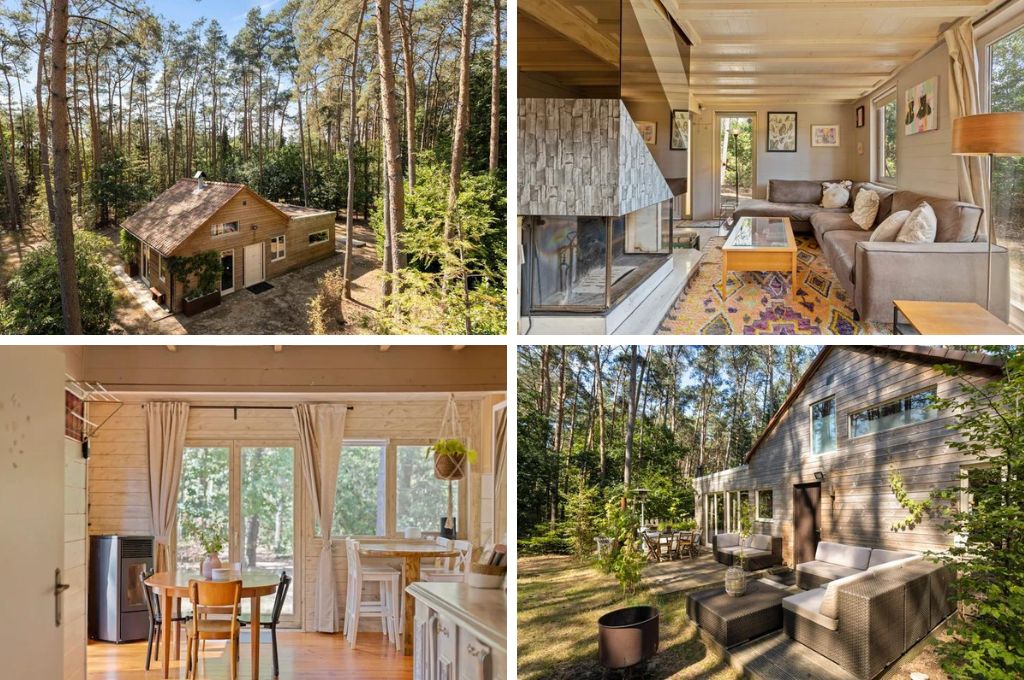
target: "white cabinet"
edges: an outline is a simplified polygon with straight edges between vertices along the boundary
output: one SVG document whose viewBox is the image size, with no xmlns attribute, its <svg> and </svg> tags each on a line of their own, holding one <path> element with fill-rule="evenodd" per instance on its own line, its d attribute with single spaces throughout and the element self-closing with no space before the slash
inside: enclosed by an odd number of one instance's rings
<svg viewBox="0 0 1024 680">
<path fill-rule="evenodd" d="M 414 627 L 415 632 L 413 668 L 414 680 L 506 680 L 506 604 L 504 591 L 477 589 L 458 583 L 415 583 L 408 588 L 416 600 Z"/>
</svg>

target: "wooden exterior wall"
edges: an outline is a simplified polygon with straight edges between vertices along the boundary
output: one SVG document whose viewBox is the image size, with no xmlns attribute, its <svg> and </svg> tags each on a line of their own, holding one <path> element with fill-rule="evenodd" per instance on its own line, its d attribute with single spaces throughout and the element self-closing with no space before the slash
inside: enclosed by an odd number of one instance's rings
<svg viewBox="0 0 1024 680">
<path fill-rule="evenodd" d="M 787 564 L 793 563 L 793 485 L 814 482 L 816 470 L 824 473 L 821 496 L 821 540 L 890 549 L 941 550 L 951 542 L 935 520 L 927 518 L 912 531 L 894 532 L 889 527 L 908 516 L 891 491 L 889 479 L 893 469 L 902 475 L 909 495 L 916 500 L 927 498 L 930 491 L 954 485 L 962 463 L 973 461 L 947 446 L 953 434 L 945 428 L 954 420 L 949 412 L 939 412 L 931 420 L 853 439 L 849 435 L 849 416 L 855 412 L 924 388 L 935 387 L 940 398 L 960 394 L 958 383 L 935 369 L 933 362 L 890 351 L 836 346 L 747 464 L 695 480 L 697 521 L 703 529 L 709 526 L 706 500 L 709 493 L 722 491 L 771 489 L 773 493 L 773 519 L 754 523 L 754 531 L 783 537 L 783 557 Z M 833 452 L 815 455 L 810 449 L 810 405 L 832 395 L 836 398 L 837 449 Z M 969 372 L 970 380 L 985 381 L 992 373 L 978 368 Z"/>
<path fill-rule="evenodd" d="M 271 262 L 271 249 L 268 237 L 265 247 L 265 271 L 268 279 L 304 266 L 316 261 L 332 256 L 335 251 L 335 215 L 332 211 L 311 215 L 291 218 L 286 231 L 286 258 L 277 262 Z M 311 233 L 328 230 L 328 241 L 310 245 L 308 237 Z"/>
</svg>

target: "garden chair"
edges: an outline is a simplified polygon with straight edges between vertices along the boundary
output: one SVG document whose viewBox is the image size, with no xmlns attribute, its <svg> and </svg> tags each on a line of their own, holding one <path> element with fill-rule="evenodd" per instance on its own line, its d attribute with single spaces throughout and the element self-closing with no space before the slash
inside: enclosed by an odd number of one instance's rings
<svg viewBox="0 0 1024 680">
<path fill-rule="evenodd" d="M 647 551 L 647 559 L 649 560 L 653 557 L 654 561 L 660 562 L 660 542 L 658 537 L 646 532 L 641 532 Z"/>
</svg>

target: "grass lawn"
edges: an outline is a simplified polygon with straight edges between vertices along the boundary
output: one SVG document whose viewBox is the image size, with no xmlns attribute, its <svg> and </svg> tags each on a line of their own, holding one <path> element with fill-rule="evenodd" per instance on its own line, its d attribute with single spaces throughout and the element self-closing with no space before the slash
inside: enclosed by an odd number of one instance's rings
<svg viewBox="0 0 1024 680">
<path fill-rule="evenodd" d="M 518 674 L 520 679 L 575 679 L 602 678 L 603 670 L 597 659 L 596 622 L 600 615 L 613 609 L 634 604 L 654 604 L 660 611 L 660 638 L 659 653 L 650 665 L 647 678 L 694 678 L 724 680 L 740 677 L 713 651 L 707 648 L 685 614 L 685 593 L 653 596 L 642 590 L 632 597 L 624 597 L 616 579 L 587 564 L 566 556 L 521 557 L 518 561 Z"/>
</svg>

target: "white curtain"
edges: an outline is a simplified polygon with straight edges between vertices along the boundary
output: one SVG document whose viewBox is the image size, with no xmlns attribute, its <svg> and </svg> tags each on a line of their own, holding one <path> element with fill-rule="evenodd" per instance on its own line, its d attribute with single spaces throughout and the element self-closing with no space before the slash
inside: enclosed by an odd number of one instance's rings
<svg viewBox="0 0 1024 680">
<path fill-rule="evenodd" d="M 953 118 L 981 113 L 981 99 L 979 81 L 979 71 L 980 67 L 971 19 L 962 19 L 943 33 L 948 48 L 950 59 L 950 79 L 949 96 Z M 987 210 L 989 188 L 989 158 L 973 156 L 960 156 L 956 158 L 958 171 L 959 196 L 961 200 L 981 206 Z M 994 244 L 996 235 L 989 233 L 987 211 L 982 218 L 981 227 Z"/>
<path fill-rule="evenodd" d="M 495 542 L 507 542 L 507 519 L 506 452 L 507 408 L 503 408 L 497 415 L 496 422 L 494 447 L 495 453 L 494 501 L 494 536 Z"/>
<path fill-rule="evenodd" d="M 151 520 L 156 545 L 156 570 L 161 571 L 172 569 L 173 564 L 169 551 L 169 537 L 174 526 L 182 468 L 182 459 L 188 421 L 189 405 L 183 402 L 153 402 L 146 405 L 148 456 Z"/>
<path fill-rule="evenodd" d="M 332 529 L 336 483 L 347 409 L 345 404 L 299 404 L 293 408 L 299 436 L 300 456 L 307 488 L 318 516 L 321 530 L 322 544 L 318 565 L 314 606 L 315 631 L 332 633 L 338 630 L 339 618 L 332 547 Z"/>
</svg>

